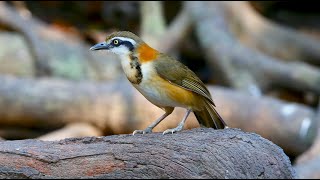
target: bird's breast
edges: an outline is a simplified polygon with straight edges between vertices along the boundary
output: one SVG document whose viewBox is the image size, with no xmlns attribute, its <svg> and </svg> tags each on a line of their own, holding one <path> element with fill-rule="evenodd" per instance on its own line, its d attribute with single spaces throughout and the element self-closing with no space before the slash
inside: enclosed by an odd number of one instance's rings
<svg viewBox="0 0 320 180">
<path fill-rule="evenodd" d="M 137 59 L 137 58 L 133 56 L 128 55 L 126 56 L 122 56 L 121 59 L 121 64 L 124 71 L 129 81 L 133 84 L 137 84 L 141 83 L 141 82 L 143 78 L 142 70 L 141 69 L 141 65 Z"/>
</svg>

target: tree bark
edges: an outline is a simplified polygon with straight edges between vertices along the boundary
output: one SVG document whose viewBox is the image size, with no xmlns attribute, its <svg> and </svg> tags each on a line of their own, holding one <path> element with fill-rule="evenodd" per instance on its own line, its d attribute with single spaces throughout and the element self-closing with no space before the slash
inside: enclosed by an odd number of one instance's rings
<svg viewBox="0 0 320 180">
<path fill-rule="evenodd" d="M 10 141 L 0 141 L 0 178 L 105 178 L 111 178 L 115 179 L 124 178 L 177 178 L 181 179 L 192 178 L 240 178 L 244 179 L 253 178 L 272 178 L 276 179 L 281 178 L 295 178 L 296 174 L 292 167 L 288 157 L 283 153 L 282 149 L 260 136 L 253 133 L 245 133 L 237 129 L 215 130 L 211 128 L 196 129 L 188 130 L 173 134 L 163 135 L 160 133 L 155 133 L 143 135 L 119 135 L 103 137 L 98 137 L 74 138 L 57 141 L 24 140 Z"/>
</svg>

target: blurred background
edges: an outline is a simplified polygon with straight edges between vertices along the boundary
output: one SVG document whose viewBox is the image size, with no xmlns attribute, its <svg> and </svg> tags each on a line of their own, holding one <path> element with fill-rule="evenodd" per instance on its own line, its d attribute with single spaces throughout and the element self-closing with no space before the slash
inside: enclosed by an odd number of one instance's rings
<svg viewBox="0 0 320 180">
<path fill-rule="evenodd" d="M 320 109 L 319 105 L 320 83 L 320 7 L 313 3 L 264 1 L 240 2 L 188 2 L 90 1 L 2 1 L 0 7 L 0 140 L 32 139 L 57 140 L 70 137 L 99 136 L 131 133 L 137 129 L 144 129 L 164 112 L 150 103 L 132 87 L 122 71 L 119 60 L 115 55 L 101 51 L 96 52 L 88 51 L 91 46 L 104 40 L 107 35 L 115 31 L 126 30 L 137 34 L 151 46 L 176 58 L 193 70 L 206 84 L 211 92 L 218 111 L 230 127 L 239 128 L 247 132 L 254 132 L 280 146 L 289 157 L 300 178 L 320 178 Z M 176 126 L 183 116 L 185 110 L 177 107 L 173 114 L 158 125 L 153 131 L 160 132 Z M 185 129 L 200 127 L 193 114 L 188 119 Z"/>
</svg>

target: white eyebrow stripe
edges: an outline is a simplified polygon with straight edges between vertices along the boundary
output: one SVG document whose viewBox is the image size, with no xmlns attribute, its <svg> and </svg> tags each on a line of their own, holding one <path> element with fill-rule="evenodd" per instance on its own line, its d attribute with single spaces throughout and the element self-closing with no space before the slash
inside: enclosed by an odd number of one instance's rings
<svg viewBox="0 0 320 180">
<path fill-rule="evenodd" d="M 132 45 L 135 45 L 136 43 L 133 39 L 124 37 L 115 37 L 111 39 L 110 42 L 115 39 L 119 39 L 123 41 L 128 41 L 132 43 Z"/>
</svg>

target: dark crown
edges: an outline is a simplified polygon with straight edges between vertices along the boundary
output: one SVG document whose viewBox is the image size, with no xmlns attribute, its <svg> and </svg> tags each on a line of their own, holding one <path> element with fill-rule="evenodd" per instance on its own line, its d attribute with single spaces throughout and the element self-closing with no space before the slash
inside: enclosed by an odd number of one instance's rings
<svg viewBox="0 0 320 180">
<path fill-rule="evenodd" d="M 127 31 L 117 31 L 119 32 L 115 32 L 111 34 L 106 38 L 106 42 L 111 39 L 115 37 L 124 37 L 133 39 L 135 42 L 139 44 L 143 42 L 138 36 L 131 32 Z"/>
</svg>

